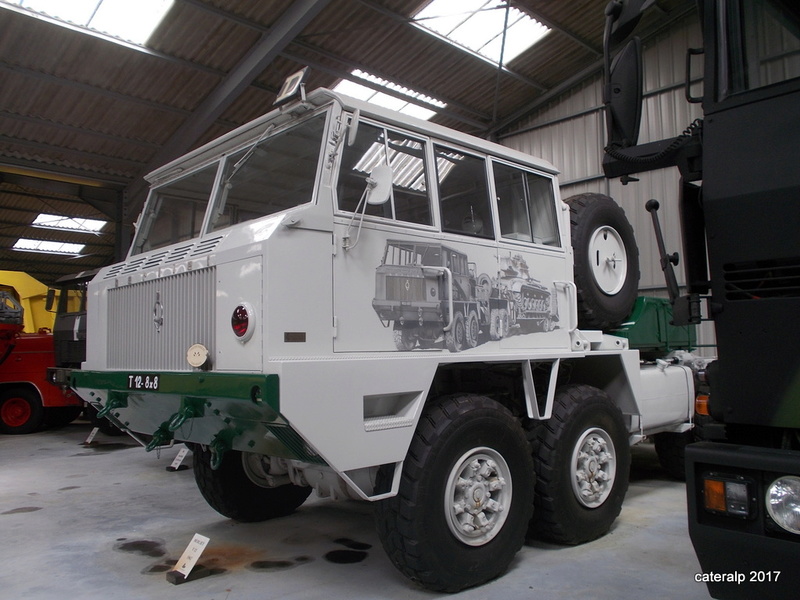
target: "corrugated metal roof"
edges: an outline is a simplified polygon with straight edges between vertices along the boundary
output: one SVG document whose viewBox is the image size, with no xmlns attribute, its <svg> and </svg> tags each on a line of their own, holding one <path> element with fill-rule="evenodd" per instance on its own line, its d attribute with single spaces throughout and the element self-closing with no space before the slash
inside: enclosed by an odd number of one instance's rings
<svg viewBox="0 0 800 600">
<path fill-rule="evenodd" d="M 125 244 L 99 236 L 89 241 L 90 259 L 67 261 L 41 259 L 8 250 L 18 236 L 27 235 L 24 221 L 38 214 L 37 188 L 52 189 L 56 177 L 69 192 L 71 202 L 48 200 L 68 214 L 102 217 L 104 210 L 117 211 L 114 203 L 90 203 L 85 196 L 86 186 L 74 184 L 75 178 L 119 196 L 129 205 L 123 216 L 127 226 L 135 218 L 144 193 L 142 176 L 153 168 L 268 111 L 284 77 L 304 66 L 310 66 L 307 88 L 330 87 L 357 68 L 447 102 L 449 106 L 433 121 L 481 136 L 512 125 L 524 111 L 586 69 L 600 66 L 606 0 L 515 0 L 513 4 L 553 29 L 543 40 L 499 70 L 486 61 L 455 48 L 411 25 L 409 21 L 425 0 L 261 0 L 178 0 L 144 50 L 136 50 L 12 11 L 0 10 L 0 204 L 3 224 L 0 234 L 0 258 L 3 268 L 33 271 L 46 283 L 68 273 L 113 262 Z M 659 0 L 663 11 L 648 16 L 643 26 L 693 6 L 692 0 Z M 245 69 L 260 57 L 256 71 Z M 51 178 L 35 182 L 41 171 Z"/>
</svg>

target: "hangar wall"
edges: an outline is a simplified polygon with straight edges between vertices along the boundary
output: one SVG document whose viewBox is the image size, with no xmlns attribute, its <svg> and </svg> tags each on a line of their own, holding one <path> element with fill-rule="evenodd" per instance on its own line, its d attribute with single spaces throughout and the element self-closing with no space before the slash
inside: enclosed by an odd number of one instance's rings
<svg viewBox="0 0 800 600">
<path fill-rule="evenodd" d="M 608 180 L 604 177 L 601 164 L 606 138 L 606 130 L 602 96 L 602 73 L 598 73 L 541 108 L 500 139 L 502 144 L 550 160 L 560 171 L 562 198 L 585 192 L 597 192 L 610 195 L 622 206 L 634 228 L 640 252 L 640 290 L 645 294 L 667 297 L 650 215 L 644 208 L 648 199 L 655 198 L 662 204 L 659 214 L 668 252 L 682 251 L 678 213 L 679 173 L 676 167 L 635 175 L 639 182 L 622 185 L 618 179 Z M 701 105 L 687 103 L 684 90 L 686 49 L 702 47 L 700 27 L 696 15 L 692 14 L 643 45 L 644 97 L 639 143 L 655 141 L 678 135 L 696 119 L 702 117 Z M 715 354 L 713 329 L 709 323 L 703 323 L 698 340 L 704 355 Z M 702 75 L 702 56 L 692 61 L 692 76 L 695 81 Z M 675 272 L 680 285 L 684 284 L 683 266 L 679 265 Z M 702 92 L 702 83 L 692 84 L 692 95 L 699 96 Z"/>
</svg>

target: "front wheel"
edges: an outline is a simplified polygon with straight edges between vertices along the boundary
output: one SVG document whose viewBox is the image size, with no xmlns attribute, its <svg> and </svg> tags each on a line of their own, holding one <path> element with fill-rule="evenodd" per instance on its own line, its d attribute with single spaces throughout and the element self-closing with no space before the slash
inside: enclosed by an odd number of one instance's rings
<svg viewBox="0 0 800 600">
<path fill-rule="evenodd" d="M 44 420 L 44 410 L 41 399 L 36 391 L 24 388 L 13 388 L 0 394 L 0 433 L 11 434 L 26 434 L 34 432 L 41 428 Z"/>
<path fill-rule="evenodd" d="M 532 512 L 534 475 L 530 448 L 519 422 L 499 403 L 482 396 L 457 396 L 433 401 L 425 410 L 404 463 L 398 495 L 376 504 L 377 527 L 383 545 L 392 562 L 407 577 L 434 591 L 452 592 L 484 583 L 502 574 L 524 542 L 526 525 Z"/>
<path fill-rule="evenodd" d="M 574 384 L 565 386 L 557 392 L 552 417 L 548 420 L 535 426 L 531 436 L 536 466 L 537 480 L 534 517 L 529 528 L 533 535 L 555 542 L 574 545 L 590 541 L 605 534 L 619 515 L 628 485 L 630 458 L 630 450 L 624 421 L 620 410 L 603 391 L 586 385 Z"/>
<path fill-rule="evenodd" d="M 211 507 L 224 516 L 242 522 L 257 522 L 290 514 L 304 502 L 313 490 L 309 487 L 298 486 L 290 483 L 275 487 L 268 487 L 267 467 L 262 456 L 231 450 L 225 453 L 218 468 L 212 469 L 212 454 L 210 450 L 201 447 L 195 449 L 193 460 L 195 480 L 200 492 Z"/>
</svg>

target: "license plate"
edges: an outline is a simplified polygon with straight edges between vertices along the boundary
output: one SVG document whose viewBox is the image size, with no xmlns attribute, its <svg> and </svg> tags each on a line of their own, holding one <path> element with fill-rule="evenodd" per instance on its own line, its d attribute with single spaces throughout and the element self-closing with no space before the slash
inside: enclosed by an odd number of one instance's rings
<svg viewBox="0 0 800 600">
<path fill-rule="evenodd" d="M 147 374 L 140 373 L 140 374 L 128 374 L 127 387 L 131 390 L 145 390 L 156 391 L 159 389 L 160 375 L 151 373 Z"/>
</svg>

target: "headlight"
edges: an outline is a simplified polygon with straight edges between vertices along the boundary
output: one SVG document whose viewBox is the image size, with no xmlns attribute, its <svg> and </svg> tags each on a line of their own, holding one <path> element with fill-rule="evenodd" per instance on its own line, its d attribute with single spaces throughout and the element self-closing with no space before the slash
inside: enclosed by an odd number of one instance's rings
<svg viewBox="0 0 800 600">
<path fill-rule="evenodd" d="M 792 533 L 800 535 L 800 477 L 794 476 L 782 476 L 772 482 L 766 491 L 766 504 L 769 515 L 781 528 Z"/>
</svg>

